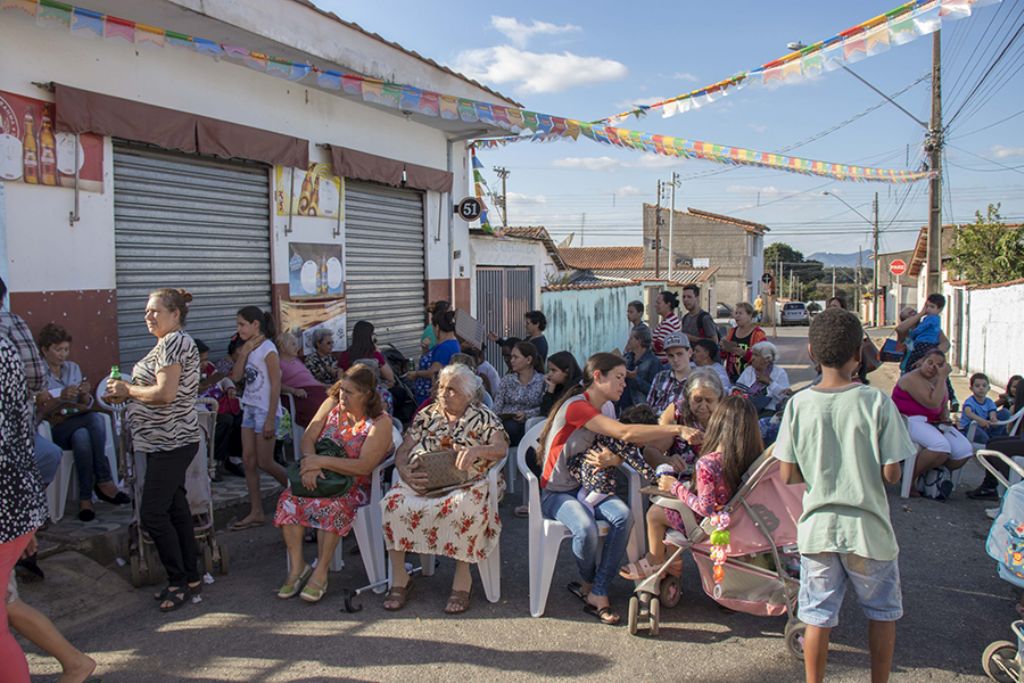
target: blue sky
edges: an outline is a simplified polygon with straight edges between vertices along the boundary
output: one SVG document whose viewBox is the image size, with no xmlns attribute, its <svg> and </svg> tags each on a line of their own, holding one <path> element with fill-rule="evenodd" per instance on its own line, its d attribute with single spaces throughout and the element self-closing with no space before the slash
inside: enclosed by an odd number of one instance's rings
<svg viewBox="0 0 1024 683">
<path fill-rule="evenodd" d="M 524 1 L 508 5 L 462 2 L 382 1 L 358 3 L 316 0 L 321 6 L 405 46 L 477 78 L 537 111 L 587 120 L 614 114 L 636 103 L 675 95 L 782 56 L 789 41 L 814 42 L 897 6 L 899 0 L 753 2 L 634 2 L 584 6 Z M 869 245 L 870 225 L 823 190 L 839 195 L 869 218 L 873 193 L 879 192 L 883 252 L 910 248 L 927 215 L 927 182 L 911 186 L 841 182 L 746 167 L 734 168 L 696 160 L 676 160 L 605 146 L 583 138 L 579 142 L 523 143 L 480 153 L 493 191 L 499 189 L 492 166 L 509 168 L 509 220 L 512 225 L 545 225 L 557 239 L 575 231 L 574 246 L 585 245 L 641 244 L 641 204 L 655 201 L 656 182 L 678 172 L 683 180 L 676 203 L 765 223 L 772 229 L 768 241 L 786 241 L 808 254 L 817 251 L 850 252 Z M 968 221 L 991 202 L 1001 202 L 1004 217 L 1024 220 L 1024 114 L 990 126 L 1024 109 L 1024 37 L 1020 36 L 949 129 L 943 221 Z M 665 119 L 656 113 L 622 127 L 775 152 L 840 125 L 880 102 L 881 98 L 841 69 L 813 80 L 773 89 L 747 88 L 701 109 Z M 791 151 L 795 155 L 835 162 L 902 168 L 919 166 L 924 131 L 906 115 L 887 104 Z M 1000 49 L 1024 20 L 1024 2 L 1008 0 L 976 10 L 972 18 L 946 23 L 943 32 L 943 86 L 947 119 L 958 110 Z M 912 84 L 931 71 L 931 37 L 925 37 L 852 65 L 856 72 L 890 95 Z M 920 120 L 929 119 L 930 80 L 921 80 L 897 100 Z"/>
</svg>

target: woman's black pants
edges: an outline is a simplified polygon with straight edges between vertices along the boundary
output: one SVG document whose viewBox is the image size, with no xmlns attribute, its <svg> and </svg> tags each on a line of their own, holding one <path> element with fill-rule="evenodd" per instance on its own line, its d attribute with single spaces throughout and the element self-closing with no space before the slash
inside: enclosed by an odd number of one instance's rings
<svg viewBox="0 0 1024 683">
<path fill-rule="evenodd" d="M 199 444 L 195 443 L 167 451 L 150 452 L 146 456 L 146 471 L 141 504 L 141 524 L 152 540 L 168 575 L 168 585 L 180 587 L 186 582 L 195 583 L 201 579 L 197 568 L 198 552 L 185 486 L 186 471 L 198 451 Z"/>
</svg>

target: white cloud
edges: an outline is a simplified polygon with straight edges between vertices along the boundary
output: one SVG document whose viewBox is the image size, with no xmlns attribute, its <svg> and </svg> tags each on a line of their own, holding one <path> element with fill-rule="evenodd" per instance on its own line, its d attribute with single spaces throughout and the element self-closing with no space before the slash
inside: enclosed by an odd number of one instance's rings
<svg viewBox="0 0 1024 683">
<path fill-rule="evenodd" d="M 768 126 L 763 124 L 749 123 L 748 127 L 760 134 L 764 133 L 768 130 Z"/>
<path fill-rule="evenodd" d="M 560 92 L 573 87 L 624 78 L 628 72 L 626 66 L 619 62 L 602 58 L 581 56 L 569 52 L 557 53 L 538 53 L 521 50 L 511 46 L 504 45 L 464 51 L 456 57 L 454 68 L 472 78 L 495 85 L 511 83 L 518 93 L 533 94 Z"/>
<path fill-rule="evenodd" d="M 755 194 L 759 193 L 762 195 L 777 195 L 781 192 L 776 187 L 772 186 L 766 186 L 744 185 L 733 184 L 726 187 L 726 192 L 738 194 Z"/>
<path fill-rule="evenodd" d="M 615 190 L 613 194 L 618 197 L 639 196 L 649 194 L 632 185 L 625 185 Z"/>
<path fill-rule="evenodd" d="M 514 203 L 520 205 L 542 205 L 547 203 L 546 197 L 542 194 L 536 195 L 531 195 L 515 192 L 508 192 L 508 199 L 510 203 Z"/>
<path fill-rule="evenodd" d="M 677 72 L 672 75 L 672 79 L 681 80 L 687 82 L 695 83 L 699 80 L 696 75 L 689 72 Z"/>
<path fill-rule="evenodd" d="M 1002 145 L 994 145 L 991 151 L 994 157 L 1001 159 L 1012 157 L 1017 157 L 1024 156 L 1024 147 L 1006 147 Z"/>
<path fill-rule="evenodd" d="M 661 96 L 654 96 L 627 100 L 623 100 L 616 103 L 616 108 L 623 109 L 631 109 L 640 105 L 650 106 L 651 105 L 664 100 L 668 98 Z"/>
<path fill-rule="evenodd" d="M 552 165 L 557 168 L 571 169 L 593 171 L 609 171 L 617 168 L 621 166 L 621 162 L 606 156 L 599 157 L 568 157 L 555 160 Z"/>
<path fill-rule="evenodd" d="M 529 24 L 521 23 L 518 19 L 511 17 L 491 16 L 491 26 L 507 37 L 518 47 L 523 48 L 534 35 L 554 35 L 581 31 L 581 27 L 571 24 L 558 25 L 542 21 L 534 20 Z"/>
<path fill-rule="evenodd" d="M 685 159 L 676 157 L 672 157 L 650 154 L 644 154 L 635 161 L 627 164 L 629 167 L 645 169 L 660 169 L 680 166 L 685 163 Z"/>
</svg>

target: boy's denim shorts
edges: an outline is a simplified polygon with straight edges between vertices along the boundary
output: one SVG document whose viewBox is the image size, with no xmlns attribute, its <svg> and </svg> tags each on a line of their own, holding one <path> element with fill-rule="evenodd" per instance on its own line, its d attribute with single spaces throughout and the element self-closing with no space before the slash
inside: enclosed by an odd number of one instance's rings
<svg viewBox="0 0 1024 683">
<path fill-rule="evenodd" d="M 267 410 L 252 406 L 244 406 L 241 428 L 248 428 L 257 432 L 261 432 L 266 421 L 268 414 Z M 275 419 L 275 432 L 279 424 L 280 418 Z"/>
<path fill-rule="evenodd" d="M 896 621 L 903 616 L 902 598 L 899 571 L 897 560 L 881 561 L 869 559 L 853 554 L 829 553 L 801 555 L 801 577 L 799 595 L 799 619 L 808 625 L 832 629 L 839 624 L 839 614 L 848 584 L 852 585 L 867 619 L 875 621 Z"/>
</svg>

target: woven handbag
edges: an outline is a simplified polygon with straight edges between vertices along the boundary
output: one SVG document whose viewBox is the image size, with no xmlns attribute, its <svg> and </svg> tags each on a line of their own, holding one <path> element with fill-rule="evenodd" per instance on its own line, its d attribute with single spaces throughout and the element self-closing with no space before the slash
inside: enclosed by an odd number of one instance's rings
<svg viewBox="0 0 1024 683">
<path fill-rule="evenodd" d="M 422 495 L 429 497 L 439 496 L 459 488 L 470 485 L 477 479 L 479 475 L 456 468 L 456 453 L 451 450 L 439 450 L 414 454 L 409 461 L 409 467 L 427 475 L 427 482 L 424 488 Z"/>
</svg>

